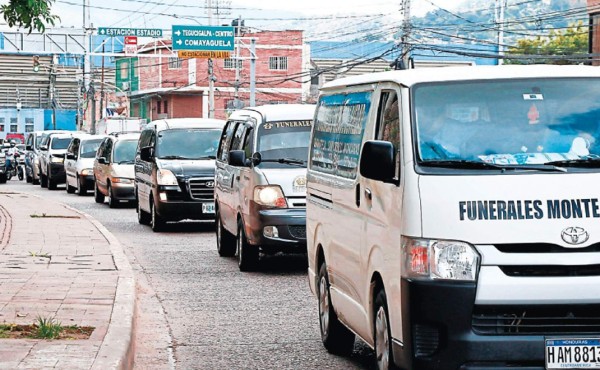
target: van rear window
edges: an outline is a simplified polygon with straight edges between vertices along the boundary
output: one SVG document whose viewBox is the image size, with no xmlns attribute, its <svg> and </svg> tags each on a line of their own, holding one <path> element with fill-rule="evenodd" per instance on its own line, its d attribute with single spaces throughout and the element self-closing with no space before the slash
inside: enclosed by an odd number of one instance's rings
<svg viewBox="0 0 600 370">
<path fill-rule="evenodd" d="M 347 94 L 329 95 L 321 97 L 318 104 L 312 144 L 310 152 L 310 169 L 349 179 L 356 179 L 361 145 L 370 108 L 371 92 L 358 92 Z"/>
</svg>

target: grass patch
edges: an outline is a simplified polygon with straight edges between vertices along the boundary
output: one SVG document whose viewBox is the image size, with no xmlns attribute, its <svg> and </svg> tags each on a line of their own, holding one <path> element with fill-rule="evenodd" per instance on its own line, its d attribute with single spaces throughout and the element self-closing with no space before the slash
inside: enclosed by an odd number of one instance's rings
<svg viewBox="0 0 600 370">
<path fill-rule="evenodd" d="M 46 253 L 41 253 L 41 249 L 39 252 L 31 251 L 29 251 L 29 253 L 31 257 L 35 257 L 46 258 L 51 259 L 51 255 L 50 255 Z"/>
<path fill-rule="evenodd" d="M 69 339 L 73 340 L 84 339 L 88 339 L 94 330 L 94 327 L 81 327 L 76 325 L 64 326 L 59 322 L 53 318 L 46 318 L 39 316 L 34 324 L 28 325 L 6 324 L 0 324 L 0 338 L 5 339 L 44 339 L 48 340 L 59 339 Z"/>
<path fill-rule="evenodd" d="M 49 215 L 45 213 L 40 214 L 42 215 L 36 214 L 31 214 L 30 217 L 33 218 L 61 218 L 74 219 L 78 219 L 81 217 L 77 216 L 61 215 Z"/>
</svg>

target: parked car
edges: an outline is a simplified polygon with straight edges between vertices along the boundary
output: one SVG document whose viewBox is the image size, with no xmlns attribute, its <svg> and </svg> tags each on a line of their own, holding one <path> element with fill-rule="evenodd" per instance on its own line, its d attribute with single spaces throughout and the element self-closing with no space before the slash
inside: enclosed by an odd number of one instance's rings
<svg viewBox="0 0 600 370">
<path fill-rule="evenodd" d="M 67 149 L 73 137 L 73 132 L 62 131 L 64 132 L 60 132 L 52 133 L 45 137 L 40 146 L 41 155 L 39 160 L 40 172 L 40 183 L 41 187 L 46 187 L 50 190 L 56 189 L 58 183 L 59 184 L 65 183 L 66 177 L 64 167 L 64 157 Z"/>
<path fill-rule="evenodd" d="M 216 163 L 215 191 L 217 248 L 220 256 L 237 256 L 240 270 L 247 271 L 255 268 L 259 258 L 259 252 L 268 253 L 285 252 L 306 253 L 305 211 L 306 207 L 306 163 L 315 105 L 291 105 L 268 105 L 235 111 L 228 120 L 222 134 Z"/>
<path fill-rule="evenodd" d="M 73 137 L 73 138 L 67 150 L 65 157 L 64 165 L 66 177 L 66 189 L 67 193 L 73 193 L 77 191 L 78 195 L 82 196 L 86 194 L 88 189 L 93 189 L 94 185 L 94 181 L 93 166 L 97 150 L 104 138 L 104 136 L 91 135 L 85 136 Z"/>
<path fill-rule="evenodd" d="M 154 232 L 162 229 L 167 221 L 178 221 L 186 219 L 203 220 L 214 220 L 214 180 L 215 158 L 222 129 L 225 122 L 221 120 L 188 118 L 190 119 L 165 119 L 151 122 L 141 134 L 135 161 L 135 176 L 136 196 L 138 200 L 138 221 L 143 224 L 150 224 Z"/>
<path fill-rule="evenodd" d="M 25 171 L 26 179 L 28 183 L 38 184 L 40 180 L 40 175 L 39 158 L 41 154 L 40 146 L 44 138 L 52 133 L 61 132 L 65 131 L 51 130 L 47 131 L 36 131 L 29 133 L 26 139 Z"/>
<path fill-rule="evenodd" d="M 94 195 L 96 203 L 104 203 L 106 196 L 108 200 L 109 207 L 114 208 L 118 206 L 122 200 L 131 202 L 135 201 L 134 180 L 135 176 L 134 171 L 134 162 L 140 135 L 139 133 L 129 133 L 127 134 L 114 134 L 104 138 L 97 151 L 93 166 L 94 188 Z"/>
</svg>

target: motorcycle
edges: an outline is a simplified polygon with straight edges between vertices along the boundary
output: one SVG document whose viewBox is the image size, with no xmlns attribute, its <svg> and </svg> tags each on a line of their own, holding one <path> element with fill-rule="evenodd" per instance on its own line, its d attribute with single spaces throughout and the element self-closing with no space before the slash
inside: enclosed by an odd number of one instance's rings
<svg viewBox="0 0 600 370">
<path fill-rule="evenodd" d="M 25 175 L 25 154 L 20 152 L 15 158 L 15 160 L 17 163 L 17 175 L 19 180 L 21 181 L 24 179 Z"/>
<path fill-rule="evenodd" d="M 21 156 L 17 153 L 15 153 L 11 159 L 8 155 L 7 157 L 6 166 L 6 175 L 7 181 L 12 179 L 13 176 L 18 176 L 18 167 L 17 163 L 18 159 Z"/>
</svg>

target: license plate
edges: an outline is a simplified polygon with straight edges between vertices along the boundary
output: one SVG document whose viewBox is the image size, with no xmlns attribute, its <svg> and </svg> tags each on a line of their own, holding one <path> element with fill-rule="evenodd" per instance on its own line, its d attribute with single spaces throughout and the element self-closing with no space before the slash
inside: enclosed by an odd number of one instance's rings
<svg viewBox="0 0 600 370">
<path fill-rule="evenodd" d="M 202 206 L 202 213 L 205 214 L 214 214 L 215 212 L 215 208 L 214 203 L 203 203 Z"/>
<path fill-rule="evenodd" d="M 600 339 L 547 339 L 545 343 L 545 349 L 546 369 L 577 369 L 581 368 L 588 369 L 600 369 Z"/>
</svg>

